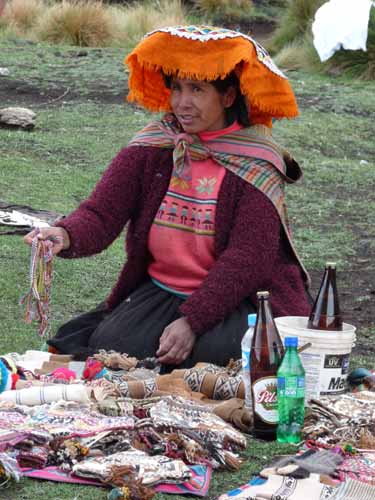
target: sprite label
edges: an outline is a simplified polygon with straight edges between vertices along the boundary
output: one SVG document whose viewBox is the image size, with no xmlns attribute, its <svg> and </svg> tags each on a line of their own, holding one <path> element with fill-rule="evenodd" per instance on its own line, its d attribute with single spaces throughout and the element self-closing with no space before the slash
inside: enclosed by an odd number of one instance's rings
<svg viewBox="0 0 375 500">
<path fill-rule="evenodd" d="M 272 424 L 277 424 L 278 420 L 277 399 L 277 377 L 265 377 L 259 379 L 254 383 L 252 388 L 253 392 L 254 407 L 254 411 L 264 422 Z"/>
<path fill-rule="evenodd" d="M 277 377 L 278 391 L 278 397 L 297 398 L 304 398 L 305 394 L 305 381 L 304 377 L 296 376 L 289 376 L 285 377 Z"/>
</svg>

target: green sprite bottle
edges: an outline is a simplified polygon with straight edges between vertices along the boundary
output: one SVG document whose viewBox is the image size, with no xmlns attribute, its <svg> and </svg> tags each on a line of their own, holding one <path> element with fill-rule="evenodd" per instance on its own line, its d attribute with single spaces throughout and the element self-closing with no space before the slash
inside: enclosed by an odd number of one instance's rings
<svg viewBox="0 0 375 500">
<path fill-rule="evenodd" d="M 299 443 L 302 439 L 302 433 L 304 421 L 304 415 L 305 407 L 304 403 L 305 397 L 305 371 L 297 351 L 298 341 L 298 337 L 285 337 L 285 354 L 277 373 L 277 390 L 278 414 L 277 441 L 283 443 Z"/>
</svg>

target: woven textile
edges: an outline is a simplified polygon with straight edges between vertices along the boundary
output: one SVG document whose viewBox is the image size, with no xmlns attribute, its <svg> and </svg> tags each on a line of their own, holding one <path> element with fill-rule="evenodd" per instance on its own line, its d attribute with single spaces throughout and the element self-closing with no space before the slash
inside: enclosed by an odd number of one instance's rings
<svg viewBox="0 0 375 500">
<path fill-rule="evenodd" d="M 82 384 L 73 384 L 69 385 L 63 384 L 55 384 L 57 385 L 32 387 L 23 389 L 6 391 L 0 394 L 0 401 L 8 401 L 13 402 L 19 405 L 37 406 L 61 400 L 70 401 L 74 401 L 82 403 L 89 403 L 88 389 Z"/>
<path fill-rule="evenodd" d="M 362 452 L 353 456 L 347 457 L 344 461 L 338 468 L 338 476 L 340 480 L 344 481 L 350 478 L 361 482 L 370 484 L 375 486 L 375 451 L 373 452 L 367 451 L 369 452 Z"/>
<path fill-rule="evenodd" d="M 181 433 L 185 436 L 190 437 L 193 441 L 195 446 L 199 446 L 205 450 L 209 450 L 209 454 L 208 463 L 216 468 L 220 465 L 230 468 L 238 468 L 241 462 L 238 459 L 236 452 L 243 450 L 246 446 L 246 439 L 244 435 L 225 422 L 202 405 L 195 404 L 189 401 L 176 397 L 166 397 L 154 405 L 150 409 L 150 416 L 152 420 L 152 425 L 154 429 L 168 429 L 174 432 Z"/>
<path fill-rule="evenodd" d="M 103 415 L 86 405 L 72 402 L 60 402 L 48 405 L 38 406 L 31 408 L 22 407 L 14 405 L 6 409 L 0 407 L 0 428 L 21 433 L 26 432 L 33 433 L 42 431 L 50 433 L 53 437 L 66 436 L 90 436 L 100 432 L 111 430 L 129 430 L 133 429 L 135 419 L 127 415 L 123 416 L 115 417 Z"/>
<path fill-rule="evenodd" d="M 332 498 L 332 500 L 374 500 L 375 496 L 375 486 L 372 486 L 355 481 L 351 479 L 347 479 L 343 484 L 338 487 L 335 493 Z"/>
<path fill-rule="evenodd" d="M 265 483 L 253 485 L 249 483 L 220 496 L 217 500 L 229 500 L 233 498 L 237 500 L 300 500 L 304 499 L 313 500 L 325 500 L 332 499 L 336 488 L 334 487 L 325 485 L 319 482 L 319 476 L 313 475 L 306 479 L 296 479 L 286 476 L 282 476 L 272 475 Z"/>
<path fill-rule="evenodd" d="M 178 483 L 183 482 L 191 477 L 191 473 L 188 467 L 180 460 L 173 460 L 163 456 L 149 456 L 144 452 L 137 450 L 128 450 L 130 451 L 121 452 L 97 459 L 91 459 L 85 460 L 77 464 L 73 468 L 73 473 L 81 477 L 87 478 L 96 479 L 106 482 L 111 478 L 111 466 L 128 466 L 136 471 L 136 477 L 142 480 L 142 484 L 147 485 L 151 485 L 163 482 L 173 482 Z"/>
<path fill-rule="evenodd" d="M 18 482 L 21 476 L 21 472 L 18 465 L 16 460 L 7 454 L 5 453 L 0 453 L 0 488 L 4 488 L 9 482 L 13 480 Z"/>
<path fill-rule="evenodd" d="M 343 442 L 350 443 L 357 446 L 362 432 L 367 429 L 371 435 L 375 430 L 374 426 L 375 418 L 375 399 L 367 399 L 364 392 L 353 394 L 344 394 L 336 396 L 327 397 L 323 397 L 318 400 L 312 400 L 309 412 L 306 416 L 304 430 L 306 439 L 316 440 L 321 443 L 332 444 Z M 374 393 L 369 393 L 371 397 Z"/>
</svg>

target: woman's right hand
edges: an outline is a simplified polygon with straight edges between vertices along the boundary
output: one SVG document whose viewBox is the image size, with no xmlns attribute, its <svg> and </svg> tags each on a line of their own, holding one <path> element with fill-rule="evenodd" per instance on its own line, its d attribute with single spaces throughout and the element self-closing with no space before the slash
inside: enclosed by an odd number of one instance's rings
<svg viewBox="0 0 375 500">
<path fill-rule="evenodd" d="M 36 237 L 41 240 L 50 240 L 53 244 L 52 250 L 54 255 L 58 254 L 60 252 L 69 248 L 70 246 L 70 240 L 68 232 L 64 228 L 60 227 L 45 227 L 43 228 L 35 228 L 24 237 L 24 242 L 29 245 L 32 245 L 32 240 Z"/>
</svg>

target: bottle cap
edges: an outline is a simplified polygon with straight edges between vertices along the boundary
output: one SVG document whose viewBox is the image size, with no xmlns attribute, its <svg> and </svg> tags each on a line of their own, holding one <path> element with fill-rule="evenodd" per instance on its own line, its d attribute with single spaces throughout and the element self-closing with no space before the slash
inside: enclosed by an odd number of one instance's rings
<svg viewBox="0 0 375 500">
<path fill-rule="evenodd" d="M 248 317 L 248 326 L 255 326 L 257 317 L 257 314 L 249 314 Z"/>
<path fill-rule="evenodd" d="M 269 292 L 267 291 L 258 291 L 257 293 L 257 297 L 258 299 L 261 298 L 269 298 Z"/>
<path fill-rule="evenodd" d="M 285 337 L 285 347 L 298 347 L 298 337 Z"/>
<path fill-rule="evenodd" d="M 335 270 L 336 266 L 336 262 L 331 261 L 327 261 L 329 262 L 326 262 L 325 267 L 328 268 L 334 268 Z"/>
</svg>

